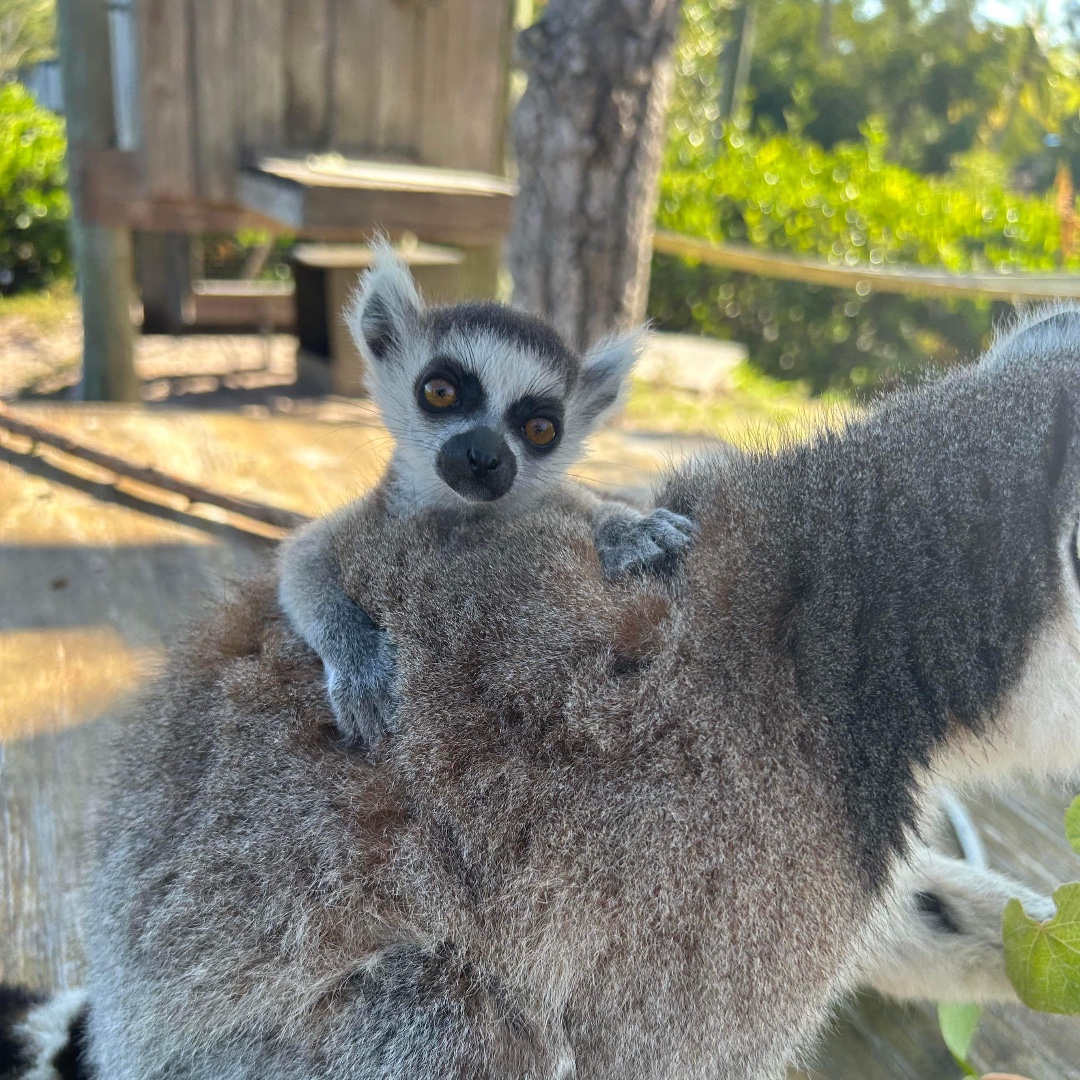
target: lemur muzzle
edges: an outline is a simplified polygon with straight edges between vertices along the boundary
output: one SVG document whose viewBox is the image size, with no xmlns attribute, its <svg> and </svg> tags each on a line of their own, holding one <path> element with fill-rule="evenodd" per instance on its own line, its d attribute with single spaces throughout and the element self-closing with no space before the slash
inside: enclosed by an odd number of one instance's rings
<svg viewBox="0 0 1080 1080">
<path fill-rule="evenodd" d="M 512 487 L 517 471 L 516 459 L 502 435 L 490 427 L 480 426 L 458 433 L 447 440 L 440 450 L 437 459 L 437 469 L 444 482 L 460 495 L 470 501 L 494 501 L 507 493 Z"/>
</svg>

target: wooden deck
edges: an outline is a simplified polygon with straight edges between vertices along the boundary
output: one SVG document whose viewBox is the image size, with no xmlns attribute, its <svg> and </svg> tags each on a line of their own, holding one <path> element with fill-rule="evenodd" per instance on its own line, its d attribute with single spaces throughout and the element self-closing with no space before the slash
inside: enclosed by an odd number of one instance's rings
<svg viewBox="0 0 1080 1080">
<path fill-rule="evenodd" d="M 240 574 L 272 550 L 270 542 L 234 527 L 224 516 L 175 502 L 149 507 L 135 489 L 112 491 L 106 475 L 87 465 L 76 474 L 59 468 L 56 456 L 26 457 L 17 439 L 0 440 L 0 917 L 0 978 L 45 986 L 77 985 L 82 975 L 79 891 L 85 869 L 84 840 L 92 830 L 101 719 L 146 674 L 176 625 L 221 588 L 221 579 Z M 344 423 L 299 417 L 49 404 L 18 407 L 24 415 L 81 439 L 241 497 L 256 498 L 308 514 L 320 513 L 374 482 L 388 447 L 384 432 L 365 419 Z M 839 1015 L 834 1033 L 805 1074 L 817 1080 L 951 1080 L 958 1075 L 927 1007 L 904 1007 L 866 998 Z M 1061 814 L 1068 794 L 1021 790 L 1006 798 L 982 800 L 975 810 L 994 863 L 1043 889 L 1080 874 L 1080 866 L 1062 837 Z M 1040 1017 L 1019 1007 L 988 1010 L 972 1056 L 980 1068 L 1018 1071 L 1037 1080 L 1080 1077 L 1080 1020 Z M 643 488 L 664 459 L 696 444 L 605 433 L 581 474 L 601 484 Z"/>
</svg>

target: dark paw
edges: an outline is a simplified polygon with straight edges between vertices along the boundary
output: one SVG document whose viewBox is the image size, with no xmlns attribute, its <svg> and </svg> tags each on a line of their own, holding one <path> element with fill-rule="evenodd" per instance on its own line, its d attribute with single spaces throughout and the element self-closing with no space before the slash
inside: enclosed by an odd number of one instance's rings
<svg viewBox="0 0 1080 1080">
<path fill-rule="evenodd" d="M 396 650 L 388 633 L 378 630 L 377 646 L 363 657 L 363 664 L 344 668 L 326 664 L 327 691 L 339 730 L 349 745 L 372 750 L 385 735 L 396 731 L 398 703 L 395 656 Z"/>
<path fill-rule="evenodd" d="M 691 519 L 661 507 L 646 516 L 633 516 L 617 517 L 604 523 L 596 538 L 597 550 L 605 576 L 613 580 L 638 571 L 669 571 L 682 553 L 690 544 L 699 528 Z"/>
</svg>

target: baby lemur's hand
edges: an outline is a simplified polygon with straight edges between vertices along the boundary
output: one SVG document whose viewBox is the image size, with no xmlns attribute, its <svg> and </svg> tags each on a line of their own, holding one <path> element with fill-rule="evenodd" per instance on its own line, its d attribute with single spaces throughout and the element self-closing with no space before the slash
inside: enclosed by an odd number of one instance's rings
<svg viewBox="0 0 1080 1080">
<path fill-rule="evenodd" d="M 637 571 L 670 571 L 681 553 L 689 546 L 699 527 L 689 518 L 660 507 L 646 516 L 629 508 L 623 508 L 606 516 L 596 529 L 595 541 L 603 572 L 608 579 L 614 580 Z"/>
<path fill-rule="evenodd" d="M 396 646 L 391 635 L 374 624 L 362 609 L 355 605 L 355 611 L 352 632 L 340 638 L 332 658 L 324 656 L 328 696 L 341 734 L 349 745 L 373 748 L 385 734 L 393 732 L 397 729 L 397 711 Z"/>
</svg>

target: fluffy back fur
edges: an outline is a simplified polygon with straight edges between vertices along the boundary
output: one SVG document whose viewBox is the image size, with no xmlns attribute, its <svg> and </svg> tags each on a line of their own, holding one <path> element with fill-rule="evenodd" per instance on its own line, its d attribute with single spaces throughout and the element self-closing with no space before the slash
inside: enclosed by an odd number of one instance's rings
<svg viewBox="0 0 1080 1080">
<path fill-rule="evenodd" d="M 496 524 L 482 535 L 438 514 L 419 515 L 407 531 L 389 527 L 376 502 L 339 541 L 349 592 L 399 641 L 401 734 L 382 743 L 373 763 L 342 750 L 332 735 L 319 668 L 276 613 L 273 581 L 247 590 L 180 649 L 119 745 L 116 781 L 106 797 L 99 869 L 89 911 L 93 1054 L 105 1074 L 123 1080 L 171 1074 L 194 1078 L 521 1077 L 776 1077 L 858 971 L 860 929 L 873 926 L 918 810 L 925 773 L 1011 749 L 1014 764 L 1036 764 L 1029 695 L 1037 692 L 1071 736 L 1065 768 L 1080 757 L 1076 524 L 1080 516 L 1078 318 L 1019 328 L 982 364 L 891 400 L 846 430 L 772 456 L 700 461 L 668 482 L 666 504 L 697 517 L 702 532 L 674 582 L 602 580 L 588 522 L 572 503 Z M 1070 663 L 1040 668 L 1047 647 Z"/>
</svg>

